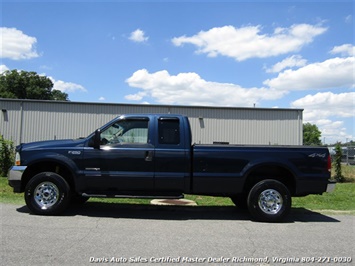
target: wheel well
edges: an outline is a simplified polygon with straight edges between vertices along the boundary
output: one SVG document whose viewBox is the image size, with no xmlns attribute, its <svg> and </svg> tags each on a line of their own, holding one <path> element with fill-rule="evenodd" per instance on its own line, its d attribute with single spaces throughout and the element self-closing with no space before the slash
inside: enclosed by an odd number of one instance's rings
<svg viewBox="0 0 355 266">
<path fill-rule="evenodd" d="M 43 172 L 52 172 L 56 173 L 60 175 L 68 182 L 69 185 L 73 190 L 75 185 L 73 176 L 71 172 L 66 166 L 62 164 L 57 162 L 47 161 L 43 161 L 36 163 L 29 166 L 24 173 L 21 186 L 23 192 L 25 188 L 30 179 L 37 174 Z"/>
<path fill-rule="evenodd" d="M 257 183 L 263 180 L 267 179 L 271 179 L 276 180 L 282 183 L 287 187 L 291 194 L 292 195 L 296 194 L 295 193 L 296 187 L 295 182 L 295 178 L 291 171 L 284 167 L 276 165 L 263 165 L 265 166 L 260 166 L 252 170 L 247 176 L 243 191 L 247 192 L 248 193 L 253 186 Z"/>
</svg>

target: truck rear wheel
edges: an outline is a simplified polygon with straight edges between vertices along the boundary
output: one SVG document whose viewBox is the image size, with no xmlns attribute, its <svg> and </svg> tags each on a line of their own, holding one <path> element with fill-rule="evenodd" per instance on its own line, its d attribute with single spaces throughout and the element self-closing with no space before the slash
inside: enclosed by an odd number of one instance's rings
<svg viewBox="0 0 355 266">
<path fill-rule="evenodd" d="M 276 180 L 268 179 L 259 182 L 250 190 L 247 201 L 249 211 L 253 218 L 259 221 L 270 222 L 278 222 L 284 219 L 289 212 L 291 208 L 291 197 L 290 193 L 288 189 L 285 185 L 280 182 Z"/>
<path fill-rule="evenodd" d="M 70 201 L 70 188 L 68 184 L 65 179 L 61 176 L 55 173 L 51 172 L 43 172 L 36 175 L 30 180 L 26 186 L 24 195 L 26 203 L 31 212 L 35 214 L 46 215 L 54 215 L 58 214 L 66 209 Z"/>
</svg>

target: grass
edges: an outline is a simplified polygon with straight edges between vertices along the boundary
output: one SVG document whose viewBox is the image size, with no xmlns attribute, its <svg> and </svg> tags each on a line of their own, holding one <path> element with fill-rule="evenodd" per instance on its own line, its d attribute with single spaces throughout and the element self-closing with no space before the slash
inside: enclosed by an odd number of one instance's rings
<svg viewBox="0 0 355 266">
<path fill-rule="evenodd" d="M 343 166 L 343 174 L 350 183 L 338 183 L 333 193 L 325 193 L 322 195 L 310 195 L 305 197 L 293 198 L 292 208 L 303 208 L 311 210 L 322 211 L 332 210 L 335 211 L 346 211 L 355 214 L 355 166 Z M 23 196 L 23 193 L 13 193 L 11 188 L 7 183 L 7 178 L 3 177 L 0 177 L 0 203 L 25 204 Z M 234 205 L 229 198 L 205 196 L 185 195 L 185 198 L 195 201 L 200 206 L 232 206 Z M 111 199 L 91 198 L 89 202 L 100 202 L 128 204 L 149 204 L 150 200 L 146 199 Z"/>
<path fill-rule="evenodd" d="M 329 210 L 346 211 L 350 211 L 355 213 L 355 200 L 354 202 L 355 194 L 355 183 L 340 183 L 336 185 L 335 190 L 331 193 L 325 193 L 322 195 L 310 195 L 305 197 L 293 198 L 292 207 L 299 208 L 303 207 L 312 210 Z"/>
<path fill-rule="evenodd" d="M 24 204 L 24 200 L 23 193 L 19 194 L 20 193 L 13 193 L 13 189 L 8 185 L 8 181 L 7 178 L 3 177 L 0 177 L 0 202 L 3 203 L 23 204 Z"/>
<path fill-rule="evenodd" d="M 342 164 L 342 174 L 345 178 L 345 181 L 348 182 L 355 183 L 355 166 L 353 165 L 348 165 Z M 334 176 L 335 176 L 335 168 L 333 165 L 331 175 Z"/>
</svg>

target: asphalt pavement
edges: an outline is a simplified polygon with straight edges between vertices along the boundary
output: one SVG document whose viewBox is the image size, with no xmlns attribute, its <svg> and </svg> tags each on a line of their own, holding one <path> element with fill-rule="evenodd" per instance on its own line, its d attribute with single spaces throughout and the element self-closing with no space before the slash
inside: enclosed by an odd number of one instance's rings
<svg viewBox="0 0 355 266">
<path fill-rule="evenodd" d="M 262 223 L 252 221 L 248 213 L 231 207 L 161 206 L 96 203 L 89 202 L 84 205 L 72 207 L 61 216 L 38 216 L 30 214 L 28 208 L 22 205 L 0 204 L 1 236 L 1 265 L 82 265 L 105 264 L 134 265 L 270 265 L 318 264 L 337 265 L 355 265 L 354 241 L 355 237 L 355 215 L 327 215 L 303 209 L 293 209 L 287 220 L 282 223 Z"/>
</svg>

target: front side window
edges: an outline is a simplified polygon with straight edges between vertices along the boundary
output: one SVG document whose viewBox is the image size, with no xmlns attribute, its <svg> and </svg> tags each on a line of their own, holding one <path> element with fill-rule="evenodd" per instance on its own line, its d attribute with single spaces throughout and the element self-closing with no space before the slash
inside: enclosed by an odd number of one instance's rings
<svg viewBox="0 0 355 266">
<path fill-rule="evenodd" d="M 127 120 L 121 120 L 116 122 L 106 129 L 101 133 L 101 145 L 105 145 L 128 144 L 144 144 L 148 143 L 148 120 L 142 119 L 131 119 Z"/>
</svg>

